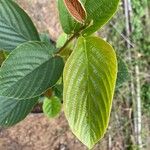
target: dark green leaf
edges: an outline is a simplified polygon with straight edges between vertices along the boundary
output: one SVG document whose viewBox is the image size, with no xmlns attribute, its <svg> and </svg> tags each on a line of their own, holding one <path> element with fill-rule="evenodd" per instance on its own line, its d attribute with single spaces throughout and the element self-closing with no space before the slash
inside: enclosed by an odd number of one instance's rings
<svg viewBox="0 0 150 150">
<path fill-rule="evenodd" d="M 31 111 L 33 107 L 34 107 L 38 100 L 38 98 L 22 100 L 17 99 L 13 98 L 9 98 L 5 96 L 0 96 L 0 126 L 3 127 L 9 127 L 14 125 L 25 118 Z"/>
<path fill-rule="evenodd" d="M 11 0 L 0 0 L 0 49 L 8 50 L 12 50 L 16 48 L 18 45 L 27 41 L 40 41 L 38 33 L 34 25 L 29 17 L 25 12 L 25 11 L 20 8 L 16 3 Z"/>
<path fill-rule="evenodd" d="M 63 84 L 56 84 L 53 88 L 53 89 L 55 96 L 56 96 L 61 99 L 63 99 Z"/>
<path fill-rule="evenodd" d="M 9 97 L 14 98 L 24 99 L 28 99 L 39 96 L 42 93 L 50 87 L 51 87 L 55 84 L 62 74 L 64 63 L 62 58 L 58 56 L 53 56 L 53 54 L 51 50 L 50 51 L 50 46 L 42 42 L 28 42 L 24 44 L 23 44 L 12 51 L 12 52 L 3 64 L 1 69 L 0 72 L 0 95 Z"/>
<path fill-rule="evenodd" d="M 40 35 L 40 39 L 41 41 L 46 43 L 50 45 L 51 46 L 51 50 L 56 50 L 55 46 L 55 42 L 54 41 L 50 39 L 49 35 L 44 33 L 41 33 Z"/>
<path fill-rule="evenodd" d="M 41 95 L 45 90 L 56 83 L 60 76 L 61 76 L 64 64 L 62 58 L 58 56 L 53 56 L 52 50 L 50 50 L 51 47 L 45 43 L 41 42 L 29 42 L 21 45 L 14 50 L 12 52 L 3 64 L 0 71 L 0 126 L 8 127 L 13 125 L 17 123 L 26 117 L 26 116 L 32 109 L 38 100 L 37 96 Z"/>
</svg>

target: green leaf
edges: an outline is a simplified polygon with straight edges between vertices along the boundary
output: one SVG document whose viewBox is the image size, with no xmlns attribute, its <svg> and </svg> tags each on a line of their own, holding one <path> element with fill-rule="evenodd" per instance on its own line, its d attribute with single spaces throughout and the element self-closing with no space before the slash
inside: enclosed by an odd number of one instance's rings
<svg viewBox="0 0 150 150">
<path fill-rule="evenodd" d="M 81 0 L 82 4 L 83 4 L 87 14 L 86 24 L 88 24 L 88 26 L 83 32 L 84 35 L 89 35 L 95 32 L 110 20 L 116 11 L 119 3 L 119 0 L 85 0 Z M 60 19 L 62 27 L 65 33 L 70 34 L 74 32 L 76 32 L 80 30 L 83 26 L 73 19 L 67 10 L 64 4 L 63 0 L 58 0 L 58 6 Z"/>
<path fill-rule="evenodd" d="M 11 0 L 0 0 L 0 49 L 11 50 L 15 49 L 18 45 L 27 41 L 40 41 L 38 33 L 34 25 L 29 17 L 25 12 L 25 11 L 20 8 L 16 3 Z"/>
<path fill-rule="evenodd" d="M 41 33 L 40 35 L 40 39 L 41 41 L 46 43 L 50 45 L 52 50 L 53 50 L 57 49 L 55 47 L 55 42 L 54 41 L 50 39 L 49 35 L 45 33 Z"/>
<path fill-rule="evenodd" d="M 96 31 L 109 21 L 117 10 L 118 4 L 119 4 L 119 0 L 86 0 L 85 4 L 85 8 L 87 12 L 88 17 L 87 22 L 91 22 L 91 24 L 88 28 L 83 31 L 83 34 L 89 35 L 95 32 Z"/>
<path fill-rule="evenodd" d="M 64 33 L 60 35 L 56 43 L 56 48 L 57 46 L 58 50 L 61 48 L 63 48 L 63 51 L 62 51 L 58 54 L 63 57 L 64 61 L 66 62 L 66 61 L 72 52 L 72 50 L 74 46 L 74 40 L 69 43 L 64 47 L 63 47 L 68 39 L 68 35 Z"/>
<path fill-rule="evenodd" d="M 13 98 L 9 98 L 5 96 L 0 96 L 0 126 L 3 127 L 9 127 L 14 125 L 25 118 L 31 111 L 32 109 L 36 104 L 38 100 L 38 98 L 30 99 L 21 100 Z"/>
<path fill-rule="evenodd" d="M 51 89 L 53 89 L 55 96 L 56 96 L 62 100 L 63 98 L 63 84 L 57 84 Z"/>
<path fill-rule="evenodd" d="M 50 87 L 51 87 L 57 82 L 61 75 L 63 70 L 64 64 L 63 60 L 61 57 L 57 56 L 53 56 L 52 50 L 50 50 L 51 47 L 45 43 L 41 42 L 27 42 L 18 47 L 14 50 L 12 52 L 3 64 L 1 69 L 0 72 L 0 95 L 2 96 L 6 96 L 10 98 L 28 99 L 39 96 L 42 93 Z"/>
<path fill-rule="evenodd" d="M 118 58 L 118 72 L 117 77 L 116 88 L 118 89 L 124 82 L 128 81 L 130 77 L 127 65 L 119 56 Z"/>
<path fill-rule="evenodd" d="M 117 75 L 117 62 L 116 55 L 112 47 L 108 43 L 97 37 L 90 37 L 84 38 L 79 38 L 77 46 L 69 58 L 65 66 L 63 75 L 64 79 L 64 90 L 63 95 L 64 105 L 64 109 L 66 117 L 73 132 L 79 139 L 83 143 L 89 148 L 91 148 L 103 137 L 108 125 L 111 109 L 115 86 L 116 79 Z"/>
<path fill-rule="evenodd" d="M 43 111 L 46 116 L 50 118 L 56 117 L 60 112 L 61 110 L 61 102 L 58 97 L 53 97 L 49 99 L 47 98 L 45 98 L 43 105 Z"/>
<path fill-rule="evenodd" d="M 64 63 L 61 57 L 57 56 L 53 56 L 53 52 L 50 46 L 45 43 L 41 42 L 29 42 L 21 45 L 14 50 L 12 52 L 9 56 L 4 62 L 0 70 L 0 126 L 8 127 L 13 125 L 17 123 L 26 117 L 26 116 L 32 109 L 38 100 L 37 96 L 41 95 L 44 91 L 55 84 L 60 77 L 63 69 Z"/>
<path fill-rule="evenodd" d="M 67 9 L 65 5 L 63 0 L 58 0 L 57 4 L 58 3 L 59 16 L 61 24 L 61 25 L 63 29 L 66 34 L 70 34 L 75 32 L 79 30 L 79 28 L 83 25 L 80 25 L 77 21 L 76 22 L 74 18 L 72 18 Z"/>
<path fill-rule="evenodd" d="M 63 47 L 68 38 L 67 34 L 63 33 L 58 37 L 58 39 L 56 43 L 56 47 L 59 48 Z"/>
<path fill-rule="evenodd" d="M 51 51 L 56 52 L 57 48 L 56 47 L 56 43 L 52 40 L 50 39 L 49 35 L 45 33 L 41 33 L 40 35 L 40 39 L 41 41 L 46 43 L 50 46 L 50 50 L 53 50 Z"/>
</svg>

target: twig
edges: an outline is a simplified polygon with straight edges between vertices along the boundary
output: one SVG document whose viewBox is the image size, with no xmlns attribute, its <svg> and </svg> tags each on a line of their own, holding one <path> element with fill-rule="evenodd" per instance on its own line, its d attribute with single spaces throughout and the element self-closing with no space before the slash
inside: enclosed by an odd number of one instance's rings
<svg viewBox="0 0 150 150">
<path fill-rule="evenodd" d="M 57 53 L 57 54 L 62 52 L 72 40 L 76 38 L 79 34 L 75 34 L 71 36 L 66 42 L 63 46 L 64 47 L 61 47 Z"/>
<path fill-rule="evenodd" d="M 79 31 L 75 33 L 67 40 L 63 46 L 63 47 L 60 48 L 59 51 L 56 52 L 56 54 L 60 54 L 67 46 L 69 43 L 79 36 L 84 29 L 89 25 L 88 24 L 84 25 L 83 27 L 81 27 Z"/>
</svg>

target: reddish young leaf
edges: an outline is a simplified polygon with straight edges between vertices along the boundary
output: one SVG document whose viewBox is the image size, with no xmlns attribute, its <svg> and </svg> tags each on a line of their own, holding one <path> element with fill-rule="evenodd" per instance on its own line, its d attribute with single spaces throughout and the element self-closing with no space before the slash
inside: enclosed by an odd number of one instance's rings
<svg viewBox="0 0 150 150">
<path fill-rule="evenodd" d="M 86 12 L 83 6 L 80 1 L 81 0 L 64 0 L 64 2 L 68 10 L 72 17 L 74 17 L 76 21 L 81 22 L 79 23 L 83 23 L 85 21 L 86 17 Z"/>
</svg>

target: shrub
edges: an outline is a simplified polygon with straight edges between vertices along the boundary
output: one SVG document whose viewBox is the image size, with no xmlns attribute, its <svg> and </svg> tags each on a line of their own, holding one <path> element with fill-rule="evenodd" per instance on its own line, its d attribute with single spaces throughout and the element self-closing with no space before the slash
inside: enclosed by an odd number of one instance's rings
<svg viewBox="0 0 150 150">
<path fill-rule="evenodd" d="M 120 57 L 118 63 L 115 51 L 112 46 L 101 38 L 94 35 L 92 35 L 106 23 L 107 23 L 117 10 L 119 0 L 89 0 L 85 1 L 73 0 L 58 0 L 58 7 L 61 25 L 65 33 L 60 36 L 56 44 L 50 41 L 49 37 L 39 34 L 37 30 L 28 15 L 16 3 L 11 0 L 0 0 L 0 47 L 1 51 L 0 56 L 2 64 L 0 70 L 0 126 L 5 127 L 10 127 L 22 120 L 32 111 L 33 107 L 39 103 L 43 103 L 44 113 L 49 117 L 54 117 L 60 112 L 62 103 L 63 105 L 65 114 L 72 131 L 78 138 L 83 143 L 88 147 L 91 148 L 101 139 L 106 131 L 109 121 L 113 97 L 118 73 L 117 88 L 126 80 L 127 74 L 127 69 Z"/>
</svg>

